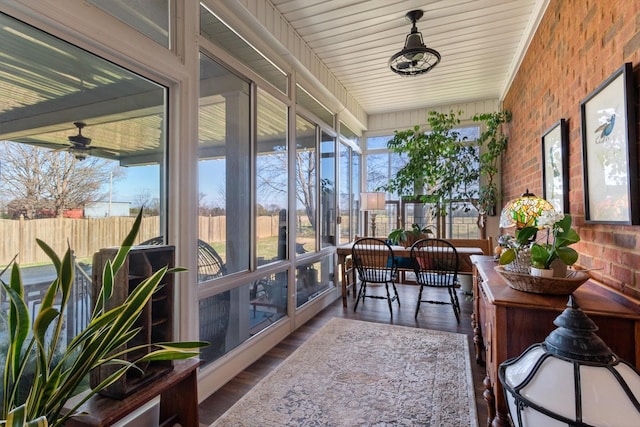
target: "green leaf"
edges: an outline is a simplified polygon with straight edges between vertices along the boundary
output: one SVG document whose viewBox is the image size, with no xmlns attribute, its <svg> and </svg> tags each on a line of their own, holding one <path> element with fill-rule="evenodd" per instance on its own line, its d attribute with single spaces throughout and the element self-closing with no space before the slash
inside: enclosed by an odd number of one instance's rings
<svg viewBox="0 0 640 427">
<path fill-rule="evenodd" d="M 535 227 L 528 226 L 516 231 L 516 242 L 521 245 L 525 245 L 532 240 L 539 230 Z"/>
<path fill-rule="evenodd" d="M 516 259 L 517 255 L 517 251 L 513 248 L 509 248 L 504 250 L 503 250 L 500 255 L 499 261 L 500 265 L 504 265 L 512 263 Z"/>
<path fill-rule="evenodd" d="M 113 264 L 113 269 L 115 273 L 120 269 L 136 239 L 141 224 L 143 211 L 141 208 L 138 213 L 130 231 L 123 241 L 114 259 Z"/>
<path fill-rule="evenodd" d="M 33 328 L 34 332 L 34 336 L 39 347 L 44 351 L 45 347 L 45 336 L 48 328 L 53 320 L 60 314 L 58 310 L 52 307 L 47 307 L 47 308 L 39 310 L 38 316 L 36 318 L 34 322 Z"/>
<path fill-rule="evenodd" d="M 55 268 L 58 273 L 60 271 L 61 263 L 60 259 L 54 250 L 48 245 L 43 241 L 39 239 L 36 239 L 36 242 L 38 245 L 45 253 L 51 260 Z"/>
<path fill-rule="evenodd" d="M 579 256 L 577 252 L 573 248 L 565 247 L 561 247 L 557 249 L 558 257 L 567 265 L 573 265 L 577 261 Z"/>
<path fill-rule="evenodd" d="M 543 246 L 538 244 L 534 244 L 531 248 L 531 260 L 533 265 L 538 268 L 549 268 L 551 262 L 555 258 L 554 253 L 550 252 L 549 251 L 546 246 Z"/>
<path fill-rule="evenodd" d="M 185 351 L 187 350 L 180 351 L 168 349 L 163 349 L 150 352 L 146 354 L 137 361 L 138 363 L 153 361 L 177 360 L 190 358 L 195 356 L 199 356 L 199 351 Z"/>
<path fill-rule="evenodd" d="M 20 365 L 22 360 L 21 353 L 24 343 L 28 335 L 31 324 L 27 307 L 20 294 L 13 289 L 4 284 L 3 285 L 6 293 L 11 302 L 9 310 L 10 314 L 9 335 L 9 345 L 7 351 L 6 360 L 7 364 L 12 363 L 9 367 L 9 372 L 5 371 L 5 379 L 9 376 L 14 379 L 20 369 Z"/>
<path fill-rule="evenodd" d="M 23 427 L 26 423 L 26 409 L 24 405 L 22 405 L 15 408 L 8 413 L 6 423 L 7 427 Z"/>
</svg>

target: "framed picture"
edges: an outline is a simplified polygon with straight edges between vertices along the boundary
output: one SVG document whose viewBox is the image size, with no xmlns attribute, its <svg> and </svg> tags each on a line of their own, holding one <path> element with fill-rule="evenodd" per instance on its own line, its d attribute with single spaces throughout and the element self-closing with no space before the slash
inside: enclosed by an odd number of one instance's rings
<svg viewBox="0 0 640 427">
<path fill-rule="evenodd" d="M 543 198 L 551 203 L 557 212 L 569 213 L 569 198 L 568 189 L 569 185 L 568 138 L 568 127 L 565 119 L 561 119 L 556 123 L 543 134 L 541 139 L 542 153 Z"/>
<path fill-rule="evenodd" d="M 585 223 L 599 223 L 636 225 L 640 223 L 638 216 L 638 190 L 635 109 L 632 67 L 631 63 L 625 63 L 584 100 L 580 103 L 585 212 Z"/>
</svg>

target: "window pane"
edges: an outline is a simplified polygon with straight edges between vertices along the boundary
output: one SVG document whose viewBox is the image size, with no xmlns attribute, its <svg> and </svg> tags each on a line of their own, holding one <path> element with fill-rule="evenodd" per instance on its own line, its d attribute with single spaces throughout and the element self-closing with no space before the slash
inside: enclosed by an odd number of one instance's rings
<svg viewBox="0 0 640 427">
<path fill-rule="evenodd" d="M 263 91 L 258 91 L 257 126 L 257 195 L 256 223 L 258 265 L 275 260 L 286 259 L 287 251 L 288 158 L 287 143 L 287 109 L 285 105 Z"/>
<path fill-rule="evenodd" d="M 389 153 L 383 153 L 381 154 L 369 154 L 367 157 L 367 182 L 365 183 L 366 189 L 363 187 L 363 191 L 371 192 L 376 190 L 379 186 L 386 185 L 389 179 Z"/>
<path fill-rule="evenodd" d="M 359 136 L 347 126 L 342 122 L 340 122 L 340 135 L 345 139 L 354 144 L 359 145 Z"/>
<path fill-rule="evenodd" d="M 209 10 L 205 6 L 201 6 L 200 13 L 200 34 L 215 44 L 228 52 L 244 64 L 285 94 L 287 93 L 288 81 L 287 75 L 257 50 L 231 29 Z"/>
<path fill-rule="evenodd" d="M 333 246 L 336 242 L 336 211 L 335 206 L 336 202 L 335 187 L 335 181 L 336 177 L 335 168 L 335 138 L 321 131 L 321 161 L 320 165 L 321 183 L 321 241 L 322 247 Z"/>
<path fill-rule="evenodd" d="M 235 348 L 257 333 L 286 316 L 287 312 L 287 279 L 288 271 L 265 276 L 255 281 L 210 297 L 200 300 L 199 305 L 200 330 L 199 338 L 212 344 L 202 350 L 200 357 L 204 360 L 205 364 L 212 362 Z"/>
<path fill-rule="evenodd" d="M 449 204 L 449 208 L 445 219 L 448 233 L 447 237 L 459 239 L 476 239 L 481 237 L 477 223 L 478 212 L 471 204 L 460 202 L 453 202 Z"/>
<path fill-rule="evenodd" d="M 296 306 L 298 307 L 320 295 L 322 293 L 335 287 L 334 280 L 333 255 L 330 255 L 317 262 L 303 265 L 297 268 L 296 279 Z"/>
<path fill-rule="evenodd" d="M 49 258 L 36 244 L 36 238 L 43 240 L 61 257 L 69 246 L 75 255 L 74 278 L 69 305 L 74 305 L 74 315 L 67 315 L 63 345 L 87 325 L 92 305 L 92 255 L 100 249 L 120 245 L 133 224 L 135 214 L 144 205 L 144 215 L 136 244 L 151 239 L 162 239 L 166 219 L 161 201 L 167 198 L 165 183 L 166 88 L 114 64 L 0 13 L 0 118 L 0 204 L 3 216 L 0 226 L 3 243 L 0 253 L 0 271 L 18 254 L 31 317 L 34 319 L 46 289 L 54 279 L 55 271 Z"/>
<path fill-rule="evenodd" d="M 367 150 L 380 149 L 386 149 L 387 147 L 387 142 L 393 138 L 393 136 L 379 136 L 377 137 L 368 137 L 366 141 L 367 149 Z"/>
<path fill-rule="evenodd" d="M 296 121 L 296 205 L 297 228 L 296 249 L 297 254 L 316 250 L 316 181 L 317 177 L 316 166 L 316 128 L 314 124 L 299 116 Z"/>
<path fill-rule="evenodd" d="M 248 269 L 251 239 L 249 234 L 250 226 L 250 119 L 249 84 L 236 76 L 206 56 L 200 55 L 200 95 L 198 161 L 199 187 L 199 239 L 213 247 L 224 263 L 224 275 Z M 208 279 L 205 275 L 200 281 Z"/>
<path fill-rule="evenodd" d="M 333 129 L 334 123 L 334 117 L 331 111 L 324 106 L 300 86 L 296 85 L 296 89 L 297 103 L 302 106 L 322 120 Z"/>
<path fill-rule="evenodd" d="M 352 222 L 351 225 L 354 235 L 360 228 L 360 216 L 359 209 L 360 203 L 359 199 L 360 187 L 360 180 L 362 158 L 361 154 L 354 152 L 353 151 L 351 159 L 352 170 L 351 175 L 352 182 L 351 191 L 352 200 L 351 213 Z"/>
<path fill-rule="evenodd" d="M 352 180 L 350 172 L 351 170 L 350 163 L 351 165 L 351 151 L 349 147 L 343 144 L 339 144 L 339 180 L 340 184 L 339 199 L 339 214 L 341 218 L 340 227 L 340 243 L 349 242 L 351 235 L 351 192 L 352 194 L 351 188 Z"/>
<path fill-rule="evenodd" d="M 89 0 L 90 3 L 106 12 L 137 30 L 166 48 L 170 48 L 170 42 L 169 31 L 170 9 L 171 5 L 169 0 L 137 0 L 117 1 Z"/>
</svg>

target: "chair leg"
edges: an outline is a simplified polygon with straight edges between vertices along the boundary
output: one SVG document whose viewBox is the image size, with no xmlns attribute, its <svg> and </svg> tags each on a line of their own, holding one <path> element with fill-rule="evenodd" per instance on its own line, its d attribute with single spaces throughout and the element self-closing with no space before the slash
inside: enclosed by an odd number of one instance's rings
<svg viewBox="0 0 640 427">
<path fill-rule="evenodd" d="M 419 311 L 422 298 L 423 286 L 420 286 L 420 287 L 417 304 L 416 307 L 415 314 L 414 318 L 417 318 Z"/>
<path fill-rule="evenodd" d="M 354 313 L 356 310 L 359 302 L 362 297 L 363 302 L 366 294 L 366 282 L 362 281 L 359 289 L 357 295 L 356 301 L 354 307 Z M 355 284 L 354 286 L 354 295 L 355 293 Z"/>
<path fill-rule="evenodd" d="M 392 314 L 393 316 L 392 306 L 392 302 L 391 295 L 390 295 L 388 283 L 385 283 L 385 287 L 386 291 L 388 304 L 391 316 Z"/>
<path fill-rule="evenodd" d="M 459 314 L 460 316 L 460 309 L 458 299 L 456 294 L 455 293 L 455 289 L 451 288 L 448 288 L 449 293 L 452 307 L 458 324 L 460 323 Z"/>
<path fill-rule="evenodd" d="M 396 282 L 391 282 L 393 287 L 393 288 L 399 307 L 401 306 L 400 300 L 395 283 Z"/>
</svg>

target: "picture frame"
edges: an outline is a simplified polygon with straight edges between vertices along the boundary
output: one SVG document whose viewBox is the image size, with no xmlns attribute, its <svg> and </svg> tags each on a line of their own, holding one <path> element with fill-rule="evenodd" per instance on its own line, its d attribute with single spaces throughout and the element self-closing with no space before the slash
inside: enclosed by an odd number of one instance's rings
<svg viewBox="0 0 640 427">
<path fill-rule="evenodd" d="M 562 118 L 543 133 L 541 138 L 542 158 L 542 166 L 543 198 L 550 202 L 557 212 L 565 213 L 569 213 L 569 150 L 568 127 L 566 119 Z"/>
<path fill-rule="evenodd" d="M 638 215 L 638 181 L 635 112 L 635 100 L 633 85 L 633 71 L 631 63 L 625 63 L 580 103 L 585 215 L 585 223 L 636 225 L 640 223 Z"/>
</svg>

